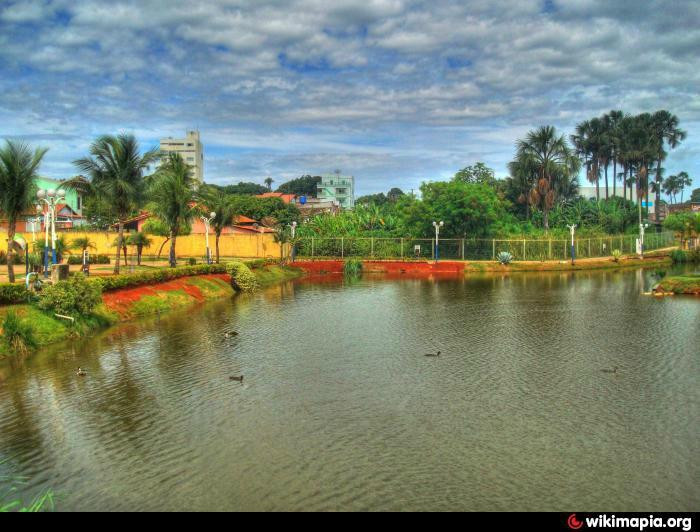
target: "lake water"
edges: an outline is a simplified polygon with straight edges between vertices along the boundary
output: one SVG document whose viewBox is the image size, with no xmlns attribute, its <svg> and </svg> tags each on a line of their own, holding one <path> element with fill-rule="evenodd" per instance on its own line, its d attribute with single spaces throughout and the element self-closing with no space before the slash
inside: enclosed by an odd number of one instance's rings
<svg viewBox="0 0 700 532">
<path fill-rule="evenodd" d="M 695 511 L 700 504 L 700 300 L 691 298 L 655 298 L 641 294 L 654 282 L 647 272 L 627 272 L 526 274 L 437 281 L 368 277 L 351 282 L 330 278 L 320 282 L 302 280 L 164 317 L 121 326 L 92 338 L 61 346 L 0 372 L 0 474 L 27 476 L 26 497 L 48 487 L 56 493 L 58 510 L 406 510 Z M 89 371 L 85 378 L 75 376 L 78 365 Z M 240 333 L 230 340 L 223 337 L 227 330 Z M 244 374 L 243 385 L 228 378 Z M 440 349 L 439 359 L 423 356 Z M 618 365 L 617 373 L 602 372 Z"/>
</svg>

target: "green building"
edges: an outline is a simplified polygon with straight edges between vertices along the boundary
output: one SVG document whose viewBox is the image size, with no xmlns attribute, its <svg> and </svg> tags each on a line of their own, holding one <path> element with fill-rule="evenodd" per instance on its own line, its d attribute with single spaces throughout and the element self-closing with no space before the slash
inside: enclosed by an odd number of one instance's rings
<svg viewBox="0 0 700 532">
<path fill-rule="evenodd" d="M 354 177 L 336 174 L 323 176 L 321 180 L 317 185 L 317 198 L 325 200 L 337 201 L 341 208 L 354 208 Z"/>
</svg>

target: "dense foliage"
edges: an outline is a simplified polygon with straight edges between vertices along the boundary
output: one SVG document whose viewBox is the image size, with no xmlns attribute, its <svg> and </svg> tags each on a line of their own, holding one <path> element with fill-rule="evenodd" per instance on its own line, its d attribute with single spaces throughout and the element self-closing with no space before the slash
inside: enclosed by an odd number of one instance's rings
<svg viewBox="0 0 700 532">
<path fill-rule="evenodd" d="M 277 188 L 277 192 L 289 194 L 295 194 L 301 196 L 316 197 L 317 191 L 317 184 L 323 179 L 319 176 L 304 175 L 299 178 L 291 180 L 281 185 Z"/>
<path fill-rule="evenodd" d="M 8 305 L 13 304 L 26 303 L 30 294 L 26 289 L 24 284 L 18 284 L 0 283 L 0 305 Z"/>
<path fill-rule="evenodd" d="M 29 351 L 38 348 L 38 343 L 35 337 L 33 325 L 27 320 L 20 318 L 18 314 L 13 311 L 8 311 L 5 316 L 2 323 L 2 340 L 9 349 L 14 352 L 20 354 L 25 354 Z"/>
<path fill-rule="evenodd" d="M 89 280 L 81 273 L 70 276 L 68 280 L 45 286 L 40 293 L 39 302 L 39 307 L 44 310 L 71 317 L 88 316 L 102 301 L 101 297 L 102 291 L 100 284 Z"/>
<path fill-rule="evenodd" d="M 170 269 L 161 269 L 133 274 L 96 278 L 91 281 L 99 284 L 104 292 L 170 281 L 182 277 L 219 273 L 226 273 L 226 265 L 198 265 L 196 266 L 182 266 Z"/>
<path fill-rule="evenodd" d="M 256 277 L 244 262 L 235 261 L 226 264 L 226 270 L 231 276 L 231 283 L 235 290 L 241 292 L 252 292 L 258 289 L 258 283 Z"/>
</svg>

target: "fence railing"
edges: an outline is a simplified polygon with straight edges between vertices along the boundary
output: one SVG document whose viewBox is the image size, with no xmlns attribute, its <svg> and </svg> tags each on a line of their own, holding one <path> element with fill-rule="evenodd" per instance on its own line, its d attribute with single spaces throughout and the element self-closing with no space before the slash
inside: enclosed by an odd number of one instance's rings
<svg viewBox="0 0 700 532">
<path fill-rule="evenodd" d="M 353 258 L 376 259 L 436 259 L 435 239 L 348 237 L 329 238 L 323 237 L 301 238 L 296 245 L 296 256 L 300 258 Z M 510 252 L 516 261 L 566 260 L 570 258 L 571 250 L 571 239 L 530 240 L 522 239 L 441 239 L 439 241 L 439 258 L 446 260 L 495 260 L 500 252 Z M 618 250 L 627 255 L 636 253 L 636 235 L 621 235 L 595 238 L 575 239 L 576 258 L 593 258 L 611 256 L 614 250 Z M 677 243 L 674 233 L 646 233 L 643 250 L 650 251 L 672 246 Z"/>
</svg>

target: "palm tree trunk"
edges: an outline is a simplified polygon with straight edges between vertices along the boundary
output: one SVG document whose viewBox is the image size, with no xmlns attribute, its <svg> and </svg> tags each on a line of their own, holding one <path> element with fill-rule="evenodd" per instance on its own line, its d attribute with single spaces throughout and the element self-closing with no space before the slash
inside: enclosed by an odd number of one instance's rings
<svg viewBox="0 0 700 532">
<path fill-rule="evenodd" d="M 138 245 L 137 248 L 137 265 L 140 266 L 141 266 L 142 253 L 143 249 L 143 245 Z"/>
<path fill-rule="evenodd" d="M 219 245 L 220 233 L 216 233 L 215 241 L 216 255 L 216 263 L 219 264 L 220 260 L 220 254 Z"/>
<path fill-rule="evenodd" d="M 124 264 L 126 268 L 128 266 L 127 253 L 127 246 L 123 245 L 122 248 L 124 260 Z"/>
<path fill-rule="evenodd" d="M 170 239 L 170 237 L 167 237 L 161 245 L 157 257 L 159 260 L 162 253 L 162 251 L 165 245 Z"/>
<path fill-rule="evenodd" d="M 171 235 L 170 258 L 170 267 L 175 268 L 177 264 L 176 263 L 176 235 L 171 230 Z"/>
<path fill-rule="evenodd" d="M 16 230 L 16 223 L 14 219 L 8 219 L 8 233 L 7 246 L 8 244 L 7 253 L 7 265 L 9 282 L 13 283 L 15 282 L 13 246 L 14 238 Z"/>
<path fill-rule="evenodd" d="M 655 221 L 658 225 L 659 221 L 659 206 L 661 198 L 661 170 L 660 163 L 661 163 L 660 159 L 657 161 L 656 182 L 655 209 Z"/>
<path fill-rule="evenodd" d="M 616 166 L 617 162 L 615 158 L 613 161 L 613 197 L 617 197 L 617 175 Z"/>
<path fill-rule="evenodd" d="M 120 273 L 121 249 L 122 247 L 124 226 L 123 221 L 120 220 L 118 226 L 118 233 L 117 246 L 115 266 L 114 270 L 114 274 L 117 275 Z"/>
<path fill-rule="evenodd" d="M 605 175 L 605 197 L 607 201 L 609 198 L 609 191 L 608 170 L 608 162 L 606 161 L 604 173 Z"/>
</svg>

